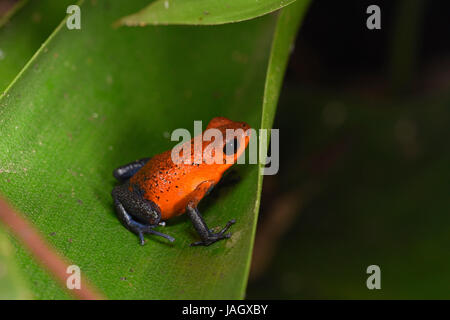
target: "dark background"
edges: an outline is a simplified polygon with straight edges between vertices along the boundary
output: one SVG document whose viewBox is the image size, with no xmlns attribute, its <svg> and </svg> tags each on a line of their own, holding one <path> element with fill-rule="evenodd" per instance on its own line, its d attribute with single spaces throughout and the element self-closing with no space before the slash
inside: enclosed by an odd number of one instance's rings
<svg viewBox="0 0 450 320">
<path fill-rule="evenodd" d="M 361 1 L 335 1 L 315 0 L 312 4 L 298 35 L 288 67 L 274 126 L 280 129 L 280 169 L 278 175 L 265 177 L 260 214 L 247 298 L 313 299 L 380 298 L 391 299 L 450 298 L 450 192 L 450 110 L 450 2 L 433 0 Z M 367 30 L 366 25 L 366 7 L 375 3 L 381 7 L 381 30 Z M 381 269 L 381 290 L 367 290 L 368 265 L 378 265 Z"/>
</svg>

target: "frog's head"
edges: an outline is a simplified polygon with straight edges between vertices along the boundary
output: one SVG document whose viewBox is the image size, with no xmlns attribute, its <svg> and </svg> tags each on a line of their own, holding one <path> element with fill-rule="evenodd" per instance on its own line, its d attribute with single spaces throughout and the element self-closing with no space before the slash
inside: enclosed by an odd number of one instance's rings
<svg viewBox="0 0 450 320">
<path fill-rule="evenodd" d="M 233 121 L 223 117 L 214 117 L 209 123 L 203 135 L 203 149 L 204 151 L 210 148 L 212 156 L 216 159 L 220 157 L 223 161 L 219 164 L 222 170 L 226 170 L 235 163 L 240 156 L 244 153 L 249 143 L 251 131 L 249 130 L 250 126 L 246 123 Z M 215 137 L 220 132 L 222 139 L 215 142 Z M 212 131 L 208 134 L 208 129 L 217 129 Z M 215 151 L 219 151 L 220 153 L 216 155 Z"/>
</svg>

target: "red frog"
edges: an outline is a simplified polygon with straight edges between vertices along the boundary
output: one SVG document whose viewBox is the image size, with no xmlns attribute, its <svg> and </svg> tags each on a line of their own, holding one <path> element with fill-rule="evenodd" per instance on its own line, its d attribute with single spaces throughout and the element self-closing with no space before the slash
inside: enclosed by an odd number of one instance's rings
<svg viewBox="0 0 450 320">
<path fill-rule="evenodd" d="M 194 148 L 194 140 L 201 137 L 195 137 L 186 143 L 191 151 L 191 159 L 188 163 L 172 160 L 172 149 L 150 158 L 144 158 L 122 166 L 113 171 L 114 177 L 122 183 L 113 189 L 112 194 L 117 215 L 125 227 L 139 236 L 141 245 L 145 245 L 144 234 L 154 234 L 172 241 L 176 240 L 172 237 L 154 230 L 156 226 L 166 224 L 163 221 L 182 214 L 186 212 L 201 240 L 190 245 L 203 245 L 207 246 L 219 240 L 228 238 L 232 235 L 226 232 L 235 221 L 234 219 L 228 222 L 222 230 L 216 233 L 209 229 L 197 207 L 202 198 L 208 194 L 219 181 L 226 170 L 232 166 L 248 146 L 250 135 L 246 134 L 227 136 L 227 129 L 235 130 L 240 129 L 247 133 L 250 126 L 243 122 L 235 122 L 223 117 L 216 117 L 211 120 L 206 129 L 217 129 L 223 137 L 222 146 L 218 155 L 215 153 L 220 149 L 215 147 L 213 155 L 215 160 L 219 156 L 224 160 L 213 162 L 202 160 L 199 164 L 195 161 L 213 141 L 203 141 L 204 130 L 201 139 L 201 150 Z"/>
</svg>

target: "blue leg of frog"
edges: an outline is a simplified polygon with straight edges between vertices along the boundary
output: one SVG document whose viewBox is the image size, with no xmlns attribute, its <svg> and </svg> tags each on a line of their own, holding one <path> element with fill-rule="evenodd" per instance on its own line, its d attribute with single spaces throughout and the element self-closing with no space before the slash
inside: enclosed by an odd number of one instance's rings
<svg viewBox="0 0 450 320">
<path fill-rule="evenodd" d="M 123 182 L 123 184 L 116 186 L 113 190 L 111 194 L 113 198 L 117 216 L 125 227 L 139 236 L 141 245 L 144 245 L 144 234 L 154 234 L 165 238 L 172 242 L 176 239 L 168 235 L 159 232 L 153 229 L 160 224 L 161 215 L 159 207 L 151 201 L 142 198 L 142 196 L 135 192 L 129 190 L 127 180 L 133 176 L 137 171 L 145 165 L 150 158 L 144 158 L 120 167 L 114 170 L 113 174 L 119 181 Z"/>
<path fill-rule="evenodd" d="M 130 178 L 146 164 L 151 158 L 143 158 L 141 159 L 140 159 L 117 168 L 113 171 L 113 175 L 118 181 L 123 182 L 129 179 Z"/>
</svg>

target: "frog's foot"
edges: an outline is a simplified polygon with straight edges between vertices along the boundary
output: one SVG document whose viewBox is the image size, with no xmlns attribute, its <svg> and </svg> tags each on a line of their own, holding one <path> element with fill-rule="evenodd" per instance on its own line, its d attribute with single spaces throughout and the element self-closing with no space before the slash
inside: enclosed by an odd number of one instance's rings
<svg viewBox="0 0 450 320">
<path fill-rule="evenodd" d="M 144 224 L 135 220 L 126 210 L 120 201 L 115 196 L 114 201 L 117 214 L 122 223 L 131 231 L 139 236 L 141 246 L 145 244 L 144 234 L 152 234 L 163 237 L 167 239 L 172 242 L 176 239 L 168 235 L 159 232 L 153 229 L 158 225 L 156 224 Z"/>
<path fill-rule="evenodd" d="M 200 246 L 198 245 L 208 246 L 215 242 L 216 242 L 223 239 L 227 239 L 231 237 L 231 233 L 224 233 L 236 222 L 235 219 L 231 219 L 226 225 L 220 232 L 214 233 L 212 228 L 209 230 L 209 234 L 208 235 L 204 240 L 192 243 L 191 242 L 191 246 Z"/>
<path fill-rule="evenodd" d="M 188 205 L 187 209 L 187 213 L 202 241 L 195 242 L 190 245 L 193 246 L 200 246 L 198 245 L 208 246 L 220 240 L 230 238 L 232 233 L 226 233 L 229 228 L 235 223 L 235 220 L 230 220 L 222 230 L 216 233 L 215 233 L 210 229 L 207 226 L 197 208 L 198 207 L 193 207 Z"/>
</svg>

